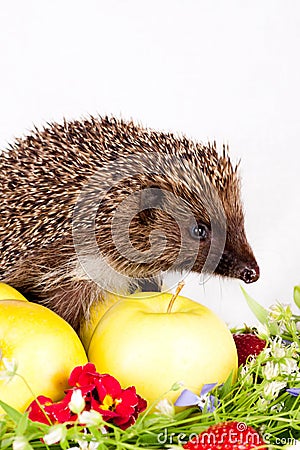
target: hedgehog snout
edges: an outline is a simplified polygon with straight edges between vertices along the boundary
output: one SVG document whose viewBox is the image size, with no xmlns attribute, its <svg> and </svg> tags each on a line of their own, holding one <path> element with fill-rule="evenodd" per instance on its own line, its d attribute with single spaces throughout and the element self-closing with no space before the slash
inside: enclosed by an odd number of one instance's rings
<svg viewBox="0 0 300 450">
<path fill-rule="evenodd" d="M 254 282 L 258 280 L 260 275 L 260 270 L 255 258 L 250 248 L 247 244 L 245 249 L 239 251 L 236 249 L 229 248 L 225 249 L 217 267 L 215 270 L 215 273 L 222 276 L 241 279 L 243 281 L 248 284 Z"/>
<path fill-rule="evenodd" d="M 260 275 L 260 271 L 258 265 L 256 264 L 252 265 L 254 266 L 248 265 L 241 270 L 239 278 L 248 284 L 254 282 L 258 280 Z"/>
</svg>

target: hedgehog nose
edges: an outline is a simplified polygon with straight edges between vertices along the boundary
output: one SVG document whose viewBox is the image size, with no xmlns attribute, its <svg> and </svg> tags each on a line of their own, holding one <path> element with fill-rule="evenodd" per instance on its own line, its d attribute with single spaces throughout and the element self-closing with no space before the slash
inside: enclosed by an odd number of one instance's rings
<svg viewBox="0 0 300 450">
<path fill-rule="evenodd" d="M 254 267 L 247 267 L 247 266 L 241 271 L 240 275 L 240 279 L 241 279 L 246 283 L 250 283 L 254 282 L 258 280 L 260 273 L 259 268 L 256 264 Z"/>
</svg>

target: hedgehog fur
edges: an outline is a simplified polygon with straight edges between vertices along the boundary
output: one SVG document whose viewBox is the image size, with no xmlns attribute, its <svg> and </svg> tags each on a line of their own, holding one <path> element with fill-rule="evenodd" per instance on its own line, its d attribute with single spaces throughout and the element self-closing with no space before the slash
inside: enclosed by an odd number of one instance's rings
<svg viewBox="0 0 300 450">
<path fill-rule="evenodd" d="M 218 275 L 242 279 L 246 282 L 257 281 L 259 269 L 245 235 L 243 210 L 240 198 L 240 183 L 237 166 L 232 165 L 226 148 L 219 155 L 215 143 L 202 144 L 177 135 L 147 129 L 134 123 L 107 117 L 101 118 L 91 117 L 84 120 L 50 124 L 41 130 L 36 129 L 28 136 L 17 140 L 0 155 L 0 279 L 14 286 L 30 299 L 50 307 L 77 329 L 83 317 L 87 316 L 91 303 L 105 297 L 105 292 L 128 293 L 144 283 L 149 288 L 159 284 L 162 272 L 175 271 L 213 272 Z"/>
</svg>

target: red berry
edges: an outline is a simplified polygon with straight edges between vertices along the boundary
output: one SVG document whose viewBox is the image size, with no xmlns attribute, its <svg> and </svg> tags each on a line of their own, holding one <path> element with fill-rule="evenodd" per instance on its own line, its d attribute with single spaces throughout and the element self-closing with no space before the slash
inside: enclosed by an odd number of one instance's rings
<svg viewBox="0 0 300 450">
<path fill-rule="evenodd" d="M 260 448 L 260 450 L 267 450 L 267 446 L 256 430 L 242 422 L 233 421 L 231 422 L 225 422 L 214 425 L 210 427 L 197 436 L 192 438 L 188 443 L 184 445 L 184 449 L 195 450 L 246 450 Z"/>
<path fill-rule="evenodd" d="M 266 341 L 261 339 L 253 333 L 236 333 L 238 334 L 233 334 L 233 338 L 235 342 L 237 350 L 238 356 L 238 364 L 240 365 L 245 364 L 246 360 L 251 355 L 256 356 L 264 349 L 266 345 Z"/>
</svg>

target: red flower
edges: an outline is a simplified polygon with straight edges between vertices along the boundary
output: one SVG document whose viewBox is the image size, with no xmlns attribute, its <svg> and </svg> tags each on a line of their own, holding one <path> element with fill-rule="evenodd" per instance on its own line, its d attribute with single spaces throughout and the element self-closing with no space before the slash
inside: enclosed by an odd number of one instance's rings
<svg viewBox="0 0 300 450">
<path fill-rule="evenodd" d="M 112 376 L 106 374 L 101 376 L 101 377 L 96 384 L 96 387 L 92 394 L 91 408 L 102 414 L 104 420 L 113 422 L 116 425 L 123 429 L 127 428 L 134 423 L 139 413 L 145 410 L 147 405 L 146 401 L 141 398 L 136 392 L 135 387 L 130 387 L 126 389 L 122 389 L 118 381 Z"/>
<path fill-rule="evenodd" d="M 136 393 L 135 387 L 130 387 L 126 389 L 122 389 L 120 384 L 115 378 L 110 375 L 97 373 L 94 365 L 89 363 L 84 366 L 78 366 L 72 372 L 69 379 L 69 384 L 71 388 L 67 390 L 64 398 L 60 402 L 53 403 L 51 399 L 41 396 L 31 403 L 28 409 L 30 419 L 36 421 L 49 424 L 69 422 L 76 421 L 79 417 L 70 410 L 69 405 L 73 391 L 80 389 L 82 396 L 85 401 L 85 406 L 84 410 L 88 411 L 92 409 L 98 411 L 102 416 L 104 421 L 113 423 L 123 429 L 127 428 L 135 422 L 139 413 L 145 410 L 147 406 L 147 402 Z"/>
<path fill-rule="evenodd" d="M 34 421 L 36 421 L 50 425 L 49 424 L 63 423 L 69 421 L 74 421 L 78 418 L 70 410 L 68 406 L 71 398 L 71 392 L 69 392 L 65 395 L 64 399 L 58 402 L 54 403 L 50 398 L 42 396 L 38 396 L 29 406 L 27 410 L 29 413 L 29 418 Z"/>
<path fill-rule="evenodd" d="M 55 423 L 59 423 L 70 422 L 74 421 L 77 419 L 77 415 L 72 412 L 69 407 L 69 402 L 71 401 L 72 391 L 68 391 L 65 396 L 61 401 L 53 403 L 47 407 L 47 413 L 50 414 Z"/>
<path fill-rule="evenodd" d="M 101 376 L 100 374 L 96 372 L 96 370 L 95 365 L 91 363 L 88 363 L 83 366 L 78 366 L 73 369 L 68 380 L 69 386 L 78 388 L 79 387 L 86 387 L 90 385 L 93 386 L 95 385 L 95 380 L 96 378 Z"/>
<path fill-rule="evenodd" d="M 147 402 L 138 395 L 136 391 L 135 387 L 130 387 L 122 391 L 123 392 L 120 403 L 118 403 L 115 410 L 119 416 L 114 419 L 114 424 L 118 426 L 123 429 L 127 429 L 130 425 L 134 424 L 139 413 L 145 410 L 147 406 Z"/>
<path fill-rule="evenodd" d="M 51 416 L 46 409 L 47 409 L 47 407 L 53 404 L 53 402 L 50 398 L 43 396 L 39 396 L 28 406 L 27 410 L 29 413 L 29 418 L 32 420 L 43 423 L 49 425 L 49 424 L 53 424 L 55 422 Z"/>
</svg>

